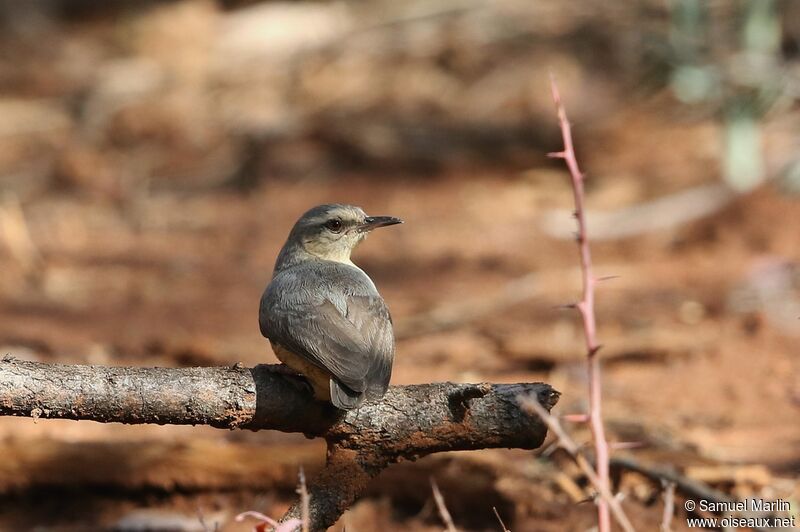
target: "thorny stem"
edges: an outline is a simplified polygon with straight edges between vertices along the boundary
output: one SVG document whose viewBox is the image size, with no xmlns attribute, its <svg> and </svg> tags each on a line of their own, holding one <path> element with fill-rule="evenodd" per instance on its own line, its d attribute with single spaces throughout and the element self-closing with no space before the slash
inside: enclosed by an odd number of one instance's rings
<svg viewBox="0 0 800 532">
<path fill-rule="evenodd" d="M 551 91 L 556 108 L 564 145 L 563 151 L 550 154 L 550 156 L 563 159 L 568 167 L 571 177 L 575 207 L 575 216 L 578 226 L 577 239 L 580 255 L 582 278 L 582 297 L 577 306 L 582 318 L 587 351 L 589 391 L 589 419 L 596 455 L 596 473 L 603 486 L 609 487 L 609 450 L 603 423 L 602 414 L 601 376 L 599 359 L 597 353 L 601 347 L 596 337 L 596 322 L 594 308 L 594 288 L 597 281 L 593 275 L 584 203 L 585 198 L 584 185 L 584 176 L 579 167 L 575 154 L 570 125 L 554 78 L 551 74 Z M 604 498 L 599 498 L 597 502 L 599 532 L 610 532 L 610 518 L 608 505 Z"/>
</svg>

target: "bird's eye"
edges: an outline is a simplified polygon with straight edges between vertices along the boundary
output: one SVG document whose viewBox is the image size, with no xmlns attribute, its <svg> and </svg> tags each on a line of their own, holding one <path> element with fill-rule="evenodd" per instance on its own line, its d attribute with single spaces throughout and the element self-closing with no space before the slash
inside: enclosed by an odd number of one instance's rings
<svg viewBox="0 0 800 532">
<path fill-rule="evenodd" d="M 342 224 L 341 220 L 337 219 L 332 219 L 327 221 L 325 225 L 326 228 L 335 233 L 339 233 L 342 229 Z"/>
</svg>

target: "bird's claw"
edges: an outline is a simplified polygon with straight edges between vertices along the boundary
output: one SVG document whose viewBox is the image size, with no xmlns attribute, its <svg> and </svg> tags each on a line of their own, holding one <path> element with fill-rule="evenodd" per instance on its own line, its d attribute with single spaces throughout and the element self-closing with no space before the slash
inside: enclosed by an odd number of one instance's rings
<svg viewBox="0 0 800 532">
<path fill-rule="evenodd" d="M 301 376 L 301 374 L 285 364 L 281 363 L 279 364 L 270 364 L 266 365 L 268 370 L 270 372 L 282 375 L 297 376 Z"/>
</svg>

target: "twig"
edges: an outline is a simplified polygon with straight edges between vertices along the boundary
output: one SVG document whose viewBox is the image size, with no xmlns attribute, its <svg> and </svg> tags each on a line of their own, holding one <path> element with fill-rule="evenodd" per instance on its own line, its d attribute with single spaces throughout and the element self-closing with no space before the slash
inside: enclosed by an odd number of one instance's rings
<svg viewBox="0 0 800 532">
<path fill-rule="evenodd" d="M 664 506 L 660 528 L 661 532 L 671 532 L 671 524 L 674 513 L 675 488 L 676 486 L 674 482 L 663 482 L 664 488 Z"/>
<path fill-rule="evenodd" d="M 594 310 L 594 288 L 596 281 L 593 275 L 584 204 L 584 176 L 580 169 L 575 155 L 570 125 L 554 77 L 551 76 L 551 87 L 553 99 L 556 107 L 564 145 L 563 151 L 550 154 L 550 156 L 564 159 L 571 175 L 575 208 L 575 216 L 578 225 L 577 240 L 579 246 L 583 288 L 581 301 L 576 304 L 582 318 L 588 359 L 589 403 L 589 421 L 594 443 L 596 459 L 596 470 L 599 483 L 603 486 L 603 491 L 610 491 L 609 474 L 609 451 L 602 418 L 602 405 L 600 365 L 597 353 L 601 347 L 596 336 L 596 322 Z M 603 497 L 597 502 L 599 532 L 610 532 L 609 502 Z"/>
<path fill-rule="evenodd" d="M 433 477 L 431 477 L 430 481 L 434 499 L 440 516 L 446 527 L 447 532 L 457 532 L 456 528 L 448 509 L 447 508 L 443 497 Z"/>
<path fill-rule="evenodd" d="M 496 507 L 493 506 L 492 508 L 495 515 L 502 529 L 502 532 L 511 532 L 506 526 L 498 512 Z"/>
<path fill-rule="evenodd" d="M 381 470 L 402 459 L 414 459 L 441 451 L 492 448 L 538 448 L 544 439 L 547 427 L 542 423 L 532 423 L 515 400 L 519 394 L 532 394 L 549 410 L 557 401 L 559 394 L 546 384 L 484 384 L 470 385 L 443 383 L 391 387 L 383 399 L 344 414 L 327 403 L 314 400 L 307 386 L 297 377 L 273 371 L 271 366 L 195 368 L 160 368 L 114 367 L 47 364 L 4 357 L 0 361 L 0 415 L 29 416 L 137 424 L 148 423 L 214 426 L 220 428 L 271 429 L 325 438 L 329 446 L 326 467 L 307 485 L 309 530 L 316 531 L 332 526 Z M 281 521 L 303 518 L 303 505 L 299 501 Z"/>
<path fill-rule="evenodd" d="M 625 532 L 633 532 L 634 528 L 623 511 L 619 501 L 613 494 L 608 484 L 603 483 L 587 458 L 581 453 L 578 445 L 565 431 L 556 417 L 550 414 L 535 401 L 527 397 L 522 396 L 518 399 L 524 410 L 539 417 L 548 427 L 555 436 L 560 446 L 570 455 L 598 492 L 599 498 L 595 501 L 599 504 L 601 500 L 606 503 L 615 519 Z"/>
<path fill-rule="evenodd" d="M 301 465 L 299 472 L 299 487 L 297 491 L 300 497 L 302 529 L 303 532 L 309 532 L 310 524 L 310 497 L 307 488 L 305 474 Z"/>
</svg>

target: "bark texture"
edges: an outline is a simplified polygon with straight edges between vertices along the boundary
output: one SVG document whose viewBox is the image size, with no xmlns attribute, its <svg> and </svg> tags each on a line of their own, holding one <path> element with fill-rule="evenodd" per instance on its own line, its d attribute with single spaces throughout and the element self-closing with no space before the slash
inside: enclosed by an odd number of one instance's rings
<svg viewBox="0 0 800 532">
<path fill-rule="evenodd" d="M 333 524 L 363 491 L 371 479 L 388 465 L 402 459 L 412 460 L 434 452 L 504 447 L 530 449 L 541 446 L 547 429 L 540 419 L 527 416 L 519 405 L 518 396 L 534 397 L 549 411 L 560 395 L 547 384 L 470 384 L 438 383 L 391 387 L 382 400 L 345 413 L 324 402 L 315 401 L 303 379 L 277 370 L 275 366 L 187 368 L 138 368 L 47 364 L 4 357 L 0 363 L 0 415 L 8 415 L 138 424 L 145 423 L 195 425 L 200 424 L 229 429 L 270 429 L 324 438 L 328 445 L 327 466 L 310 484 L 310 529 L 320 531 Z M 291 508 L 284 519 L 300 515 L 298 505 Z"/>
</svg>

